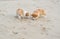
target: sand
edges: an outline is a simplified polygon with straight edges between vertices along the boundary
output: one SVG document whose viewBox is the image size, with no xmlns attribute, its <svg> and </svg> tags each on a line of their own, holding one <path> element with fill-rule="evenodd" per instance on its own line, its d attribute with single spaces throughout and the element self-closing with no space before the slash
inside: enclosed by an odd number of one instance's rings
<svg viewBox="0 0 60 39">
<path fill-rule="evenodd" d="M 19 0 L 17 1 L 0 1 L 0 39 L 60 39 L 60 16 L 59 18 L 60 14 L 60 7 L 59 3 L 60 5 L 60 0 Z M 46 17 L 42 17 L 36 20 L 28 19 L 20 19 L 16 18 L 16 10 L 19 8 L 23 8 L 25 10 L 30 12 L 31 14 L 35 9 L 40 8 L 42 8 L 46 10 Z"/>
</svg>

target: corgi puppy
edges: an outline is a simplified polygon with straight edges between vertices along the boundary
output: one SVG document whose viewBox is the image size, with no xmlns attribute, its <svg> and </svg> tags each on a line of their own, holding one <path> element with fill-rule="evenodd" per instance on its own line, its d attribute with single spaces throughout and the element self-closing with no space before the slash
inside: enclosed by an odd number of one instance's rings
<svg viewBox="0 0 60 39">
<path fill-rule="evenodd" d="M 17 9 L 16 13 L 17 11 L 16 15 L 17 13 L 17 17 L 20 19 L 21 18 L 23 18 L 24 14 L 24 10 L 22 9 Z"/>
<path fill-rule="evenodd" d="M 38 9 L 34 11 L 31 16 L 34 18 L 32 19 L 37 19 L 42 16 L 45 16 L 46 15 L 44 10 L 42 9 Z"/>
</svg>

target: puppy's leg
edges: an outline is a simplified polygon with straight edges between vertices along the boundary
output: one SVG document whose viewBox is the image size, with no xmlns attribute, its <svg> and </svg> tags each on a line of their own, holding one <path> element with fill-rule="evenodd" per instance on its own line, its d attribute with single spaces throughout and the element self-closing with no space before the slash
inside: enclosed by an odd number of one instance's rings
<svg viewBox="0 0 60 39">
<path fill-rule="evenodd" d="M 35 20 L 39 19 L 39 17 L 36 17 Z"/>
<path fill-rule="evenodd" d="M 24 16 L 20 16 L 21 19 L 24 19 Z"/>
<path fill-rule="evenodd" d="M 21 16 L 18 15 L 18 19 L 21 19 Z"/>
<path fill-rule="evenodd" d="M 18 14 L 16 14 L 17 18 L 20 19 L 21 19 L 21 16 Z"/>
</svg>

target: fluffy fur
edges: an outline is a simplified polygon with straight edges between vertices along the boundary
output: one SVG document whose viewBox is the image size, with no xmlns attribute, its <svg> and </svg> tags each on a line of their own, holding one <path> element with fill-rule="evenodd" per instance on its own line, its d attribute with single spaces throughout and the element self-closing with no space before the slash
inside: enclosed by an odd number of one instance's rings
<svg viewBox="0 0 60 39">
<path fill-rule="evenodd" d="M 45 16 L 46 15 L 44 10 L 42 9 L 37 9 L 31 14 L 33 15 L 31 15 L 33 19 L 37 19 L 42 16 Z"/>
<path fill-rule="evenodd" d="M 17 17 L 20 19 L 21 18 L 23 18 L 24 14 L 24 10 L 22 9 L 17 9 L 16 13 L 17 11 L 16 15 L 17 13 Z"/>
</svg>

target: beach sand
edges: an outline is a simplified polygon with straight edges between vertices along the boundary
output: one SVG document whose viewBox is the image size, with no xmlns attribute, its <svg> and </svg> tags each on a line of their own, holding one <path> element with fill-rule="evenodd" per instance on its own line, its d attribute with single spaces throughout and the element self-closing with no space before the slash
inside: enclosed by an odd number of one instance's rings
<svg viewBox="0 0 60 39">
<path fill-rule="evenodd" d="M 60 7 L 59 3 L 60 5 L 60 0 L 20 0 L 16 1 L 0 1 L 0 39 L 60 39 Z M 46 12 L 46 17 L 42 17 L 36 20 L 28 19 L 20 19 L 16 18 L 16 10 L 19 8 L 23 8 L 25 10 L 30 12 L 31 14 L 35 9 L 39 8 L 43 8 Z"/>
</svg>

